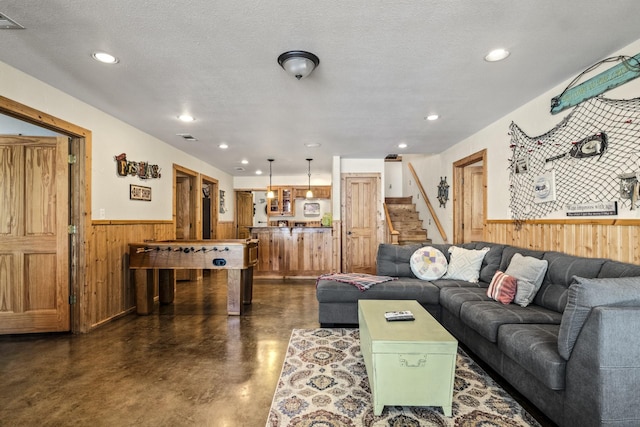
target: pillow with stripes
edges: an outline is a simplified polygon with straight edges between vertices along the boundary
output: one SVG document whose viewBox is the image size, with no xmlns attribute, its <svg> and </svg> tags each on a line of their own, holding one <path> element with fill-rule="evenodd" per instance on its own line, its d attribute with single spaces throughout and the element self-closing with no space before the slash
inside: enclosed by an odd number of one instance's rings
<svg viewBox="0 0 640 427">
<path fill-rule="evenodd" d="M 487 296 L 504 304 L 510 304 L 513 300 L 516 294 L 517 286 L 517 279 L 500 271 L 497 271 L 492 280 L 487 290 Z"/>
</svg>

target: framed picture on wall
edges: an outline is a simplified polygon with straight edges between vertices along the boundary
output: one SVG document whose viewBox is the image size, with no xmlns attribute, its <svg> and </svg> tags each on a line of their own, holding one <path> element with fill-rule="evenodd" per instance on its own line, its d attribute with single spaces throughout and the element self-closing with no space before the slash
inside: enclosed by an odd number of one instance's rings
<svg viewBox="0 0 640 427">
<path fill-rule="evenodd" d="M 151 201 L 151 187 L 130 184 L 130 200 L 134 200 Z"/>
<path fill-rule="evenodd" d="M 304 206 L 303 213 L 304 211 L 304 216 L 319 216 L 320 214 L 320 204 L 318 203 L 305 203 Z"/>
</svg>

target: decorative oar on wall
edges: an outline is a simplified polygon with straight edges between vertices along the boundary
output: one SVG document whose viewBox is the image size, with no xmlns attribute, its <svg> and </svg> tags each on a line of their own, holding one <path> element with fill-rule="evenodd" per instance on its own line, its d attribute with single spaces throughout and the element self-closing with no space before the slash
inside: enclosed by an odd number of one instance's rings
<svg viewBox="0 0 640 427">
<path fill-rule="evenodd" d="M 632 57 L 626 56 L 618 56 L 605 59 L 589 67 L 574 79 L 561 94 L 551 99 L 551 113 L 556 114 L 566 109 L 579 104 L 584 101 L 597 96 L 605 92 L 628 82 L 640 76 L 640 54 Z M 574 87 L 581 77 L 602 65 L 611 62 L 621 62 L 621 63 L 601 73 Z"/>
</svg>

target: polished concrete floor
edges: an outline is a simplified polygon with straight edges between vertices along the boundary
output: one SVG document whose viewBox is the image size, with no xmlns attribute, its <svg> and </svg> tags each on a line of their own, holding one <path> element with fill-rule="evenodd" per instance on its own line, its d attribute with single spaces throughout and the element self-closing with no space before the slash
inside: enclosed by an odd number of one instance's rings
<svg viewBox="0 0 640 427">
<path fill-rule="evenodd" d="M 51 334 L 0 336 L 0 426 L 177 426 L 264 427 L 292 329 L 319 327 L 314 280 L 255 281 L 253 302 L 242 317 L 226 315 L 226 271 L 213 271 L 201 282 L 179 282 L 175 302 L 171 305 L 156 307 L 153 315 L 141 316 L 131 314 L 83 335 Z M 503 381 L 503 386 L 545 426 L 552 425 Z"/>
<path fill-rule="evenodd" d="M 179 282 L 175 301 L 172 305 L 156 307 L 152 316 L 128 315 L 84 335 L 48 334 L 0 337 L 0 426 L 214 426 L 219 427 L 264 426 L 292 329 L 318 327 L 314 280 L 255 281 L 253 301 L 242 317 L 226 316 L 226 271 L 214 271 L 201 282 Z"/>
</svg>

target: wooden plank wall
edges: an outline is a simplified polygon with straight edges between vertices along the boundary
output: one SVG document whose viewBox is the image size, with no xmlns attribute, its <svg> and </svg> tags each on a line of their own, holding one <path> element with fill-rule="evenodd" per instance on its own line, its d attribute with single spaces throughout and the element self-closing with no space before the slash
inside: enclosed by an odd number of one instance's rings
<svg viewBox="0 0 640 427">
<path fill-rule="evenodd" d="M 85 298 L 81 310 L 81 314 L 84 318 L 81 324 L 90 326 L 84 328 L 83 333 L 130 311 L 135 305 L 135 295 L 129 279 L 129 272 L 127 262 L 128 244 L 140 242 L 147 240 L 170 240 L 175 238 L 175 229 L 172 221 L 93 221 L 87 241 L 87 261 L 90 268 L 86 269 L 87 275 L 84 279 L 80 278 L 80 285 Z"/>
<path fill-rule="evenodd" d="M 640 221 L 630 220 L 575 221 L 551 220 L 525 221 L 518 230 L 513 221 L 505 220 L 487 220 L 485 230 L 485 240 L 489 242 L 503 243 L 515 246 L 539 250 L 557 251 L 579 256 L 613 259 L 619 261 L 640 264 Z"/>
<path fill-rule="evenodd" d="M 236 239 L 235 227 L 235 223 L 232 221 L 222 222 L 224 221 L 219 221 L 216 228 L 216 239 Z"/>
</svg>

